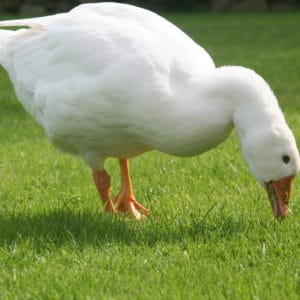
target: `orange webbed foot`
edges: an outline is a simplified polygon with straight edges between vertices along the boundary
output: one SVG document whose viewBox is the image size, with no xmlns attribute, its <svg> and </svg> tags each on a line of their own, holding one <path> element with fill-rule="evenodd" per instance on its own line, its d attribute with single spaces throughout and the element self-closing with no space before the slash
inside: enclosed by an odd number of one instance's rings
<svg viewBox="0 0 300 300">
<path fill-rule="evenodd" d="M 115 207 L 116 211 L 123 213 L 132 217 L 138 220 L 144 219 L 149 212 L 146 208 L 136 201 L 134 195 L 125 195 L 127 194 L 121 195 L 121 192 L 119 195 L 114 198 Z"/>
<path fill-rule="evenodd" d="M 146 208 L 136 201 L 133 191 L 132 185 L 130 177 L 129 164 L 129 159 L 120 159 L 121 179 L 121 192 L 115 197 L 114 201 L 115 207 L 118 212 L 121 212 L 131 216 L 136 219 L 140 220 L 146 217 L 149 212 Z"/>
<path fill-rule="evenodd" d="M 129 167 L 129 163 L 128 159 L 120 159 L 121 179 L 121 191 L 114 199 L 114 201 L 112 201 L 110 193 L 110 177 L 105 170 L 93 172 L 93 178 L 98 191 L 100 195 L 106 212 L 115 213 L 119 212 L 132 217 L 138 220 L 144 219 L 149 212 L 146 208 L 136 201 L 133 191 L 130 176 Z"/>
</svg>

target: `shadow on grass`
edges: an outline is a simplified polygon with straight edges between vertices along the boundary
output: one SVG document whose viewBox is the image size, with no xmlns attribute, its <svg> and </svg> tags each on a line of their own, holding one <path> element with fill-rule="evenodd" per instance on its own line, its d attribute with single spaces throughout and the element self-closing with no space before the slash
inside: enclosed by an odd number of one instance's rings
<svg viewBox="0 0 300 300">
<path fill-rule="evenodd" d="M 196 216 L 190 216 L 189 218 L 164 221 L 154 217 L 150 217 L 147 221 L 139 222 L 102 213 L 94 213 L 87 211 L 58 210 L 34 215 L 16 214 L 0 214 L 0 246 L 7 246 L 28 241 L 29 239 L 37 248 L 46 246 L 50 243 L 58 247 L 74 242 L 77 246 L 92 245 L 100 247 L 109 243 L 120 242 L 126 245 L 142 245 L 153 246 L 158 242 L 172 243 L 181 242 L 188 240 L 209 242 L 223 238 L 229 240 L 247 232 L 249 228 L 253 228 L 254 224 L 250 221 L 245 219 L 237 220 L 229 216 L 218 217 L 214 216 L 210 220 L 202 219 Z"/>
</svg>

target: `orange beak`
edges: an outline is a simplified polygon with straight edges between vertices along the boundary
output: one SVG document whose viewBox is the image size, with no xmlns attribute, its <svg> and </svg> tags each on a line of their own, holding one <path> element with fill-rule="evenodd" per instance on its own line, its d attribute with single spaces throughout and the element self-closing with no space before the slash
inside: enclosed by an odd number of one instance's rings
<svg viewBox="0 0 300 300">
<path fill-rule="evenodd" d="M 290 176 L 286 177 L 276 181 L 272 180 L 266 184 L 266 186 L 269 197 L 273 211 L 273 216 L 283 218 L 287 217 L 288 213 L 288 206 L 290 198 L 291 190 L 291 185 L 292 181 L 294 178 L 294 176 Z"/>
</svg>

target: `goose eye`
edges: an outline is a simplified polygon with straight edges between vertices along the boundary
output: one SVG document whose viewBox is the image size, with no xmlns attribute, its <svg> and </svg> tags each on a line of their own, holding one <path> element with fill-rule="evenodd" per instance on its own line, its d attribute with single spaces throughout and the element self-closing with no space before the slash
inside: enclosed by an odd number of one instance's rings
<svg viewBox="0 0 300 300">
<path fill-rule="evenodd" d="M 282 157 L 282 161 L 287 164 L 288 162 L 289 164 L 290 159 L 291 158 L 287 155 L 283 155 Z"/>
</svg>

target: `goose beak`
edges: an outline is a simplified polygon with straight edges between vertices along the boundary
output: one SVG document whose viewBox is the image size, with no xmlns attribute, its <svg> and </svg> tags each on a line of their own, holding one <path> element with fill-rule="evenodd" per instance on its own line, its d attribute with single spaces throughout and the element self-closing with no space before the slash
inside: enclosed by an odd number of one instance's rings
<svg viewBox="0 0 300 300">
<path fill-rule="evenodd" d="M 292 181 L 294 178 L 294 176 L 289 176 L 276 181 L 272 180 L 266 184 L 266 187 L 271 204 L 273 211 L 273 215 L 278 218 L 278 217 L 283 218 L 287 217 L 288 213 L 288 206 L 290 198 L 291 190 L 291 185 Z"/>
</svg>

